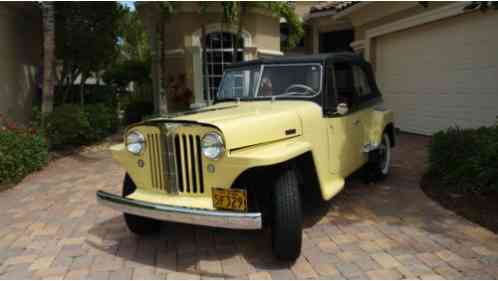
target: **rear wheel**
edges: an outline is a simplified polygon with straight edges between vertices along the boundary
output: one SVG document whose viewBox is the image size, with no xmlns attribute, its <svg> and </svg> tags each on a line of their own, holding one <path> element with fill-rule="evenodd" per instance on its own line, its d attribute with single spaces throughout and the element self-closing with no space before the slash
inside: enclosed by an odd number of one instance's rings
<svg viewBox="0 0 498 281">
<path fill-rule="evenodd" d="M 272 237 L 272 244 L 274 253 L 277 258 L 285 260 L 294 260 L 298 258 L 301 252 L 302 234 L 302 217 L 301 200 L 299 192 L 297 177 L 294 169 L 288 168 L 282 171 L 276 180 L 273 192 L 272 200 L 273 206 Z"/>
<path fill-rule="evenodd" d="M 368 172 L 372 180 L 377 181 L 385 179 L 389 173 L 390 169 L 391 161 L 391 143 L 388 133 L 384 132 L 381 144 L 380 144 L 379 148 L 369 153 L 369 159 Z"/>
<path fill-rule="evenodd" d="M 134 215 L 130 214 L 124 213 L 125 222 L 130 231 L 138 235 L 147 235 L 159 232 L 160 228 L 160 221 L 155 220 Z M 122 195 L 124 197 L 132 193 L 136 190 L 136 186 L 129 175 L 127 173 L 124 179 L 123 186 L 123 190 Z"/>
</svg>

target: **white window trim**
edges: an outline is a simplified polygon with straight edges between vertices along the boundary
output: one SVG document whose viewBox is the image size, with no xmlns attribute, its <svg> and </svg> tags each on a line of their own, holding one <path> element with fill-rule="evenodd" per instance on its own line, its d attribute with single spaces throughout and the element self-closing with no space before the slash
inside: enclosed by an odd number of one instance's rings
<svg viewBox="0 0 498 281">
<path fill-rule="evenodd" d="M 267 49 L 257 49 L 257 53 L 259 54 L 268 55 L 280 56 L 284 55 L 284 53 L 280 51 Z"/>
<path fill-rule="evenodd" d="M 206 26 L 205 29 L 205 34 L 216 32 L 227 32 L 237 34 L 238 32 L 238 28 L 237 26 L 218 23 L 214 23 Z M 196 46 L 201 47 L 202 29 L 197 29 L 192 35 L 192 46 Z M 247 30 L 243 29 L 241 32 L 241 36 L 244 42 L 244 47 L 252 47 L 252 36 Z"/>
</svg>

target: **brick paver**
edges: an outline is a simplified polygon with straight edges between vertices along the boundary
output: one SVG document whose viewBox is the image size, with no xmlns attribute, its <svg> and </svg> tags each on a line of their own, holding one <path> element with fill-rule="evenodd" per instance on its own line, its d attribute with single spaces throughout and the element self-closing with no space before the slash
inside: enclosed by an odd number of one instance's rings
<svg viewBox="0 0 498 281">
<path fill-rule="evenodd" d="M 0 279 L 231 279 L 235 278 L 252 279 L 399 279 L 403 278 L 422 279 L 498 279 L 498 236 L 493 233 L 446 210 L 425 196 L 418 186 L 425 162 L 427 138 L 401 134 L 394 155 L 392 174 L 383 183 L 365 184 L 354 176 L 343 191 L 331 201 L 306 212 L 302 254 L 296 263 L 282 263 L 271 256 L 270 232 L 266 231 L 239 231 L 166 223 L 159 235 L 148 237 L 136 237 L 127 230 L 121 214 L 96 204 L 95 191 L 99 189 L 119 193 L 124 171 L 110 158 L 109 152 L 87 153 L 66 157 L 53 162 L 43 170 L 28 177 L 16 187 L 0 193 L 0 205 L 3 211 L 0 222 Z"/>
</svg>

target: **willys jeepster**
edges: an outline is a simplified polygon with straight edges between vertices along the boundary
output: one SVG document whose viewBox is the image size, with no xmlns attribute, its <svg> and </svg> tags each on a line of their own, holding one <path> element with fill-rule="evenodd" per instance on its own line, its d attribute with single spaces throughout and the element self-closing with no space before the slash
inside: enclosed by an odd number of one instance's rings
<svg viewBox="0 0 498 281">
<path fill-rule="evenodd" d="M 260 229 L 264 226 L 271 232 L 273 253 L 280 259 L 292 260 L 300 256 L 303 222 L 302 207 L 303 196 L 316 191 L 323 200 L 330 200 L 344 187 L 346 177 L 363 167 L 368 170 L 369 177 L 381 179 L 389 173 L 392 149 L 395 143 L 393 113 L 383 107 L 381 95 L 376 85 L 370 65 L 360 57 L 351 53 L 336 53 L 321 55 L 253 60 L 234 64 L 225 70 L 216 96 L 211 105 L 189 112 L 155 118 L 131 125 L 126 129 L 124 143 L 111 147 L 112 155 L 126 170 L 121 197 L 98 190 L 97 197 L 100 203 L 123 212 L 127 226 L 134 233 L 143 235 L 158 231 L 161 221 L 166 221 L 233 229 Z"/>
</svg>

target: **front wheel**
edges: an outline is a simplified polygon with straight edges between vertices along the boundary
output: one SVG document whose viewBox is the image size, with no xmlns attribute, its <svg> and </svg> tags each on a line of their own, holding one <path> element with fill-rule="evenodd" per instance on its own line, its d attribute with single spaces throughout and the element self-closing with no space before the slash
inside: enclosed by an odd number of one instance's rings
<svg viewBox="0 0 498 281">
<path fill-rule="evenodd" d="M 124 213 L 125 222 L 129 230 L 135 234 L 140 235 L 149 235 L 160 231 L 160 221 L 155 220 L 134 215 L 130 214 Z M 123 190 L 122 195 L 124 197 L 132 193 L 136 190 L 136 186 L 129 175 L 127 173 L 124 179 L 123 186 Z"/>
<path fill-rule="evenodd" d="M 301 252 L 302 236 L 302 216 L 301 201 L 296 173 L 293 169 L 288 168 L 281 172 L 276 180 L 273 192 L 272 200 L 273 206 L 272 239 L 272 244 L 274 253 L 277 258 L 285 260 L 294 260 L 298 258 Z"/>
</svg>

